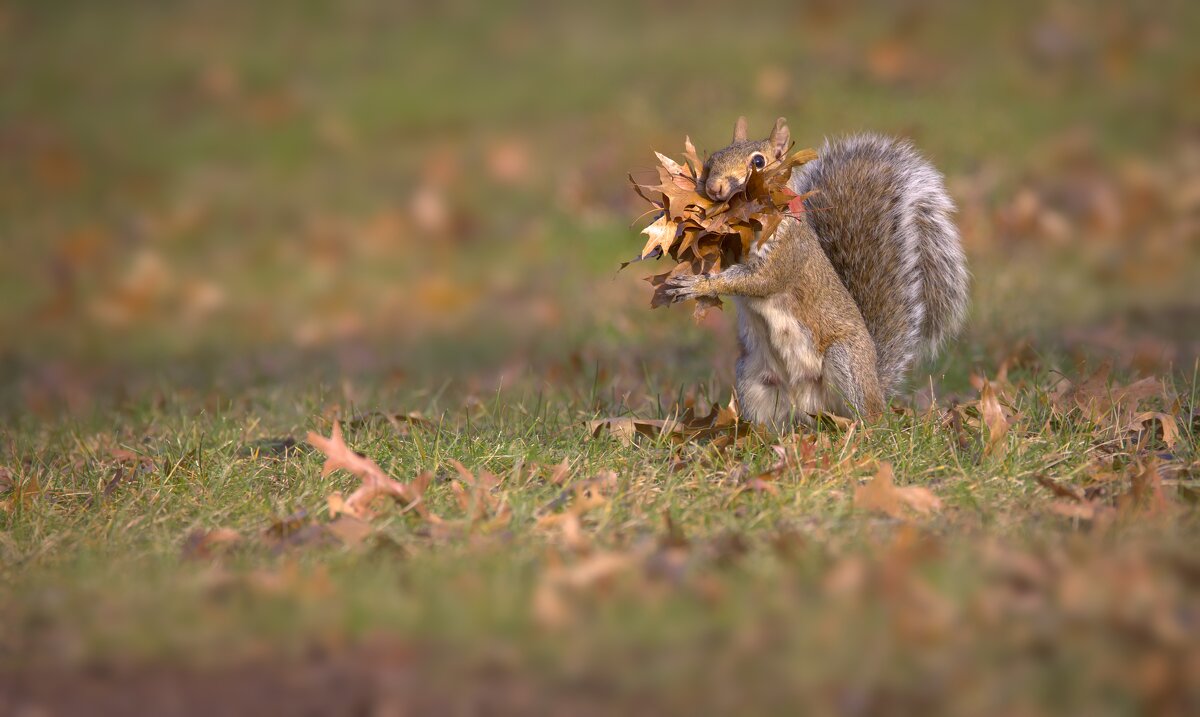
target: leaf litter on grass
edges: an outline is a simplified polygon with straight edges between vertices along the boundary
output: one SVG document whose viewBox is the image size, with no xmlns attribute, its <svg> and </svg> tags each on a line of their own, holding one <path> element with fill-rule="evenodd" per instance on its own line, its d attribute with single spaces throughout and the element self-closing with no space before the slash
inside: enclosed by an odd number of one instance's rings
<svg viewBox="0 0 1200 717">
<path fill-rule="evenodd" d="M 388 497 L 401 504 L 412 507 L 419 512 L 424 512 L 422 496 L 432 477 L 424 473 L 408 485 L 390 478 L 374 461 L 353 451 L 344 441 L 340 425 L 335 421 L 329 439 L 310 431 L 306 440 L 326 456 L 321 472 L 323 477 L 339 469 L 347 470 L 362 481 L 361 485 L 347 497 L 343 499 L 340 493 L 330 495 L 329 508 L 331 515 L 344 513 L 360 519 L 369 519 L 375 515 L 370 506 L 378 498 Z"/>
<path fill-rule="evenodd" d="M 1155 551 L 1154 532 L 1182 529 L 1191 505 L 1182 499 L 1190 447 L 1179 419 L 1190 407 L 1157 394 L 1135 400 L 1125 395 L 1096 421 L 1084 416 L 1077 400 L 1066 414 L 1052 406 L 1034 379 L 997 372 L 969 403 L 890 415 L 883 424 L 826 423 L 788 435 L 745 439 L 731 409 L 683 410 L 670 424 L 653 424 L 649 441 L 634 437 L 639 451 L 587 439 L 594 427 L 573 424 L 580 445 L 496 472 L 494 462 L 444 459 L 436 486 L 431 472 L 400 482 L 383 470 L 385 451 L 366 457 L 348 445 L 340 423 L 311 442 L 324 456 L 322 475 L 345 469 L 359 484 L 328 495 L 321 512 L 287 514 L 260 531 L 201 530 L 185 539 L 187 557 L 212 563 L 206 589 L 222 595 L 232 590 L 272 600 L 325 601 L 343 581 L 319 570 L 298 572 L 296 551 L 373 544 L 392 531 L 453 546 L 453 551 L 418 551 L 423 561 L 453 552 L 466 560 L 497 560 L 523 576 L 518 595 L 529 619 L 552 639 L 582 640 L 613 616 L 660 609 L 708 611 L 737 603 L 742 631 L 762 622 L 789 630 L 782 604 L 821 616 L 822 626 L 853 644 L 867 624 L 902 654 L 934 655 L 968 675 L 973 652 L 963 645 L 983 643 L 1018 654 L 1033 654 L 1049 641 L 1068 652 L 1076 643 L 1056 626 L 1069 623 L 1116 646 L 1084 658 L 1124 653 L 1153 661 L 1174 654 L 1160 680 L 1132 683 L 1155 699 L 1173 699 L 1186 684 L 1194 627 L 1188 620 L 1189 593 L 1174 586 L 1197 570 L 1193 557 Z M 897 439 L 945 452 L 942 466 L 914 469 L 909 449 Z M 225 556 L 234 552 L 279 563 L 240 571 L 226 565 Z M 959 416 L 968 447 L 943 434 L 946 414 Z M 1000 434 L 1008 448 L 1003 461 L 987 460 L 982 448 Z M 976 479 L 953 465 L 973 460 L 995 475 Z M 691 460 L 676 473 L 658 470 L 682 451 Z M 1027 543 L 1012 537 L 1038 525 L 1037 539 Z M 1049 444 L 1037 453 L 1021 453 L 1031 441 Z M 1119 556 L 1110 546 L 1114 531 L 1122 531 Z M 439 505 L 437 516 L 426 501 L 431 486 Z M 1016 500 L 1025 479 L 1033 488 L 1027 499 Z"/>
<path fill-rule="evenodd" d="M 854 495 L 854 506 L 859 509 L 882 513 L 894 518 L 902 518 L 912 516 L 924 516 L 940 511 L 943 503 L 929 489 L 918 486 L 896 487 L 893 470 L 891 463 L 883 462 L 873 478 L 865 485 L 856 487 Z"/>
</svg>

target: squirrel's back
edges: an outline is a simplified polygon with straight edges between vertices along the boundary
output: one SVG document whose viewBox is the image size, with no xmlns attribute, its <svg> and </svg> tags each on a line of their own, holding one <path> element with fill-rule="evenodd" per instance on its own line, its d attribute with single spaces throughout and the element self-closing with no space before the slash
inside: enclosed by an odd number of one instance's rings
<svg viewBox="0 0 1200 717">
<path fill-rule="evenodd" d="M 790 183 L 798 193 L 820 190 L 806 201 L 806 216 L 831 262 L 858 305 L 876 347 L 880 384 L 889 395 L 899 388 L 912 362 L 923 353 L 932 356 L 943 341 L 957 331 L 965 317 L 970 279 L 958 232 L 950 216 L 954 209 L 940 173 L 906 142 L 867 133 L 824 144 L 818 159 L 797 170 Z"/>
</svg>

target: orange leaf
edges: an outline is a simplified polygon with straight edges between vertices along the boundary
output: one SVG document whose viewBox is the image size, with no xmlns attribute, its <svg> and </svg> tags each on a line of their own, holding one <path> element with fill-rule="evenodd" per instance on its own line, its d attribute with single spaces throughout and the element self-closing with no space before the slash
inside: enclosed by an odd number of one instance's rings
<svg viewBox="0 0 1200 717">
<path fill-rule="evenodd" d="M 424 509 L 421 503 L 423 488 L 419 491 L 416 486 L 402 483 L 391 478 L 373 461 L 356 453 L 345 444 L 339 424 L 335 421 L 330 438 L 326 438 L 310 431 L 307 436 L 307 441 L 327 456 L 322 468 L 322 476 L 326 476 L 335 470 L 344 469 L 361 479 L 362 483 L 348 498 L 342 500 L 339 493 L 337 499 L 330 498 L 329 505 L 331 512 L 345 513 L 361 519 L 367 519 L 373 516 L 368 506 L 377 497 L 388 496 L 400 502 L 416 506 L 419 513 Z"/>
<path fill-rule="evenodd" d="M 670 249 L 678 234 L 678 225 L 669 221 L 665 214 L 641 231 L 649 237 L 638 258 L 646 258 L 656 249 L 660 249 L 664 254 Z"/>
<path fill-rule="evenodd" d="M 865 485 L 855 487 L 854 506 L 858 509 L 882 513 L 895 518 L 905 518 L 906 511 L 923 515 L 939 511 L 942 507 L 941 502 L 931 491 L 922 487 L 895 487 L 893 480 L 893 470 L 891 464 L 885 462 L 880 465 L 874 478 Z"/>
<path fill-rule="evenodd" d="M 801 150 L 750 175 L 746 188 L 725 201 L 715 202 L 702 193 L 701 175 L 704 167 L 689 137 L 685 142 L 686 166 L 658 152 L 657 180 L 630 175 L 635 192 L 649 203 L 658 217 L 642 231 L 649 237 L 637 260 L 670 256 L 678 262 L 671 272 L 655 276 L 651 283 L 657 287 L 651 308 L 674 303 L 665 298 L 663 281 L 668 275 L 716 272 L 740 260 L 756 241 L 761 243 L 771 236 L 785 216 L 802 210 L 802 199 L 786 188 L 792 169 L 817 157 L 813 149 Z M 696 314 L 699 319 L 709 308 L 721 306 L 721 300 L 715 297 L 700 297 L 697 302 Z"/>
<path fill-rule="evenodd" d="M 183 557 L 191 559 L 205 559 L 213 556 L 218 550 L 227 549 L 241 541 L 241 536 L 237 531 L 227 528 L 219 528 L 211 530 L 194 530 L 186 537 L 183 548 Z"/>
<path fill-rule="evenodd" d="M 1127 515 L 1140 514 L 1151 517 L 1158 516 L 1168 512 L 1169 506 L 1163 490 L 1162 481 L 1158 469 L 1158 458 L 1153 457 L 1141 464 L 1131 478 L 1130 492 L 1118 498 L 1118 512 Z"/>
<path fill-rule="evenodd" d="M 990 382 L 984 380 L 980 394 L 979 407 L 988 435 L 984 450 L 984 455 L 993 455 L 1002 458 L 1007 450 L 1006 437 L 1009 429 L 1009 425 L 1002 406 Z"/>
<path fill-rule="evenodd" d="M 1129 430 L 1142 430 L 1145 423 L 1157 419 L 1161 424 L 1163 441 L 1169 449 L 1174 449 L 1180 435 L 1178 426 L 1174 416 L 1165 413 L 1152 411 L 1138 414 L 1129 425 Z"/>
</svg>

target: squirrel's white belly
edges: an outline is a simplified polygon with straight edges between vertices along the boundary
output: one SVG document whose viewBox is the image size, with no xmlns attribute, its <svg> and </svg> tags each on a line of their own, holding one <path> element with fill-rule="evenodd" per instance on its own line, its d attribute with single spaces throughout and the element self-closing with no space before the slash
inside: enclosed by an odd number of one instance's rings
<svg viewBox="0 0 1200 717">
<path fill-rule="evenodd" d="M 824 393 L 822 383 L 823 357 L 818 353 L 811 331 L 798 320 L 785 303 L 786 297 L 768 297 L 762 298 L 736 297 L 742 354 L 737 367 L 738 400 L 744 417 L 755 422 L 779 425 L 791 422 L 793 418 L 804 419 L 804 414 L 815 414 L 824 407 Z"/>
</svg>

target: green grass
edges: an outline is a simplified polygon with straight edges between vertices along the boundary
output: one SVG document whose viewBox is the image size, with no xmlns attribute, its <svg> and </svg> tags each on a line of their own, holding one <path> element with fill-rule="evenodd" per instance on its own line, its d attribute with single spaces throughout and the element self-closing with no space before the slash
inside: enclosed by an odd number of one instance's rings
<svg viewBox="0 0 1200 717">
<path fill-rule="evenodd" d="M 1159 571 L 1158 551 L 1173 555 L 1197 538 L 1190 512 L 1164 523 L 1122 519 L 1114 529 L 1098 532 L 1048 513 L 1049 494 L 1032 480 L 1039 473 L 1090 486 L 1088 459 L 1097 455 L 1097 435 L 1079 420 L 1042 430 L 1051 414 L 1036 390 L 1021 391 L 1013 407 L 1021 416 L 1008 458 L 982 458 L 976 440 L 959 449 L 937 420 L 897 416 L 854 437 L 830 428 L 815 435 L 816 455 L 836 467 L 785 470 L 774 494 L 739 491 L 738 469 L 762 470 L 775 460 L 771 440 L 752 437 L 735 449 L 647 440 L 630 447 L 610 438 L 590 439 L 583 422 L 597 415 L 663 416 L 654 405 L 611 402 L 583 374 L 547 389 L 529 375 L 466 408 L 449 410 L 443 396 L 365 391 L 353 406 L 318 387 L 293 395 L 251 389 L 230 406 L 168 399 L 164 406 L 128 406 L 115 426 L 111 416 L 15 429 L 9 451 L 31 459 L 17 474 L 40 479 L 44 496 L 6 514 L 4 542 L 8 660 L 35 663 L 112 658 L 206 663 L 252 653 L 266 644 L 285 652 L 386 634 L 404 643 L 437 644 L 468 662 L 500 644 L 516 650 L 523 669 L 539 674 L 582 663 L 626 690 L 651 685 L 680 688 L 709 666 L 692 658 L 693 651 L 715 650 L 734 669 L 753 669 L 754 657 L 711 646 L 767 639 L 772 656 L 807 676 L 789 689 L 842 681 L 879 639 L 896 655 L 864 689 L 881 691 L 904 674 L 904 659 L 933 661 L 912 667 L 920 680 L 978 679 L 994 658 L 1020 693 L 1051 684 L 1079 690 L 1083 705 L 1096 671 L 1108 667 L 1086 640 L 1065 628 L 1040 627 L 1074 662 L 1057 666 L 1058 655 L 1027 677 L 1009 669 L 1025 660 L 1041 661 L 1035 637 L 1014 638 L 1009 623 L 993 625 L 970 613 L 972 600 L 1007 595 L 986 557 L 993 544 L 1040 561 L 1064 549 L 1104 562 L 1117 545 L 1137 545 L 1142 564 Z M 349 414 L 375 407 L 422 409 L 439 423 L 401 436 L 384 420 L 349 431 L 349 443 L 402 481 L 428 469 L 438 476 L 426 495 L 430 509 L 451 520 L 463 514 L 453 497 L 451 459 L 503 477 L 498 491 L 512 508 L 512 520 L 499 530 L 479 527 L 460 536 L 431 537 L 419 516 L 385 508 L 362 546 L 303 544 L 280 548 L 263 534 L 275 520 L 302 510 L 320 524 L 327 494 L 352 490 L 357 481 L 340 472 L 321 479 L 319 455 L 305 449 L 282 458 L 245 455 L 252 440 L 311 429 L 327 434 L 330 404 Z M 570 597 L 577 620 L 561 630 L 540 625 L 533 595 L 554 554 L 569 564 L 586 560 L 535 526 L 537 512 L 562 492 L 547 482 L 548 467 L 566 459 L 571 482 L 611 469 L 618 477 L 610 502 L 584 518 L 584 534 L 594 549 L 651 554 L 614 584 Z M 853 490 L 871 471 L 837 466 L 838 459 L 870 456 L 894 463 L 898 484 L 929 486 L 946 504 L 938 515 L 915 523 L 920 550 L 907 545 L 906 524 L 853 510 Z M 1052 599 L 1054 577 L 1035 615 L 1040 620 L 1085 620 L 1116 661 L 1125 639 L 1101 615 L 1075 614 Z M 243 543 L 212 560 L 181 558 L 188 533 L 219 526 L 241 531 Z M 124 447 L 147 459 L 146 468 L 105 496 L 104 487 L 114 474 L 109 448 Z M 860 560 L 880 573 L 842 596 L 827 586 L 839 569 Z M 646 652 L 666 673 L 631 674 L 606 660 Z M 892 581 L 916 580 L 933 592 L 934 607 L 914 603 Z M 1189 426 L 1173 464 L 1195 465 L 1196 439 Z M 1116 589 L 1100 572 L 1085 575 L 1100 600 Z M 947 705 L 969 697 L 956 687 L 941 687 L 932 696 Z M 671 554 L 665 514 L 689 542 Z M 903 627 L 904 618 L 936 622 L 929 628 Z M 675 456 L 692 462 L 677 473 L 670 469 Z M 1181 383 L 1178 395 L 1194 396 L 1194 387 Z M 1137 452 L 1124 443 L 1115 460 Z"/>
</svg>

